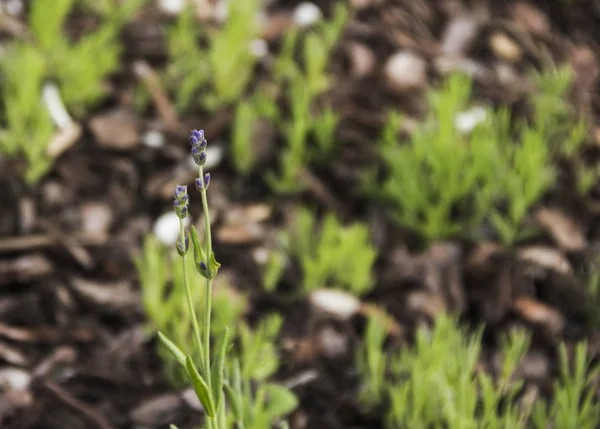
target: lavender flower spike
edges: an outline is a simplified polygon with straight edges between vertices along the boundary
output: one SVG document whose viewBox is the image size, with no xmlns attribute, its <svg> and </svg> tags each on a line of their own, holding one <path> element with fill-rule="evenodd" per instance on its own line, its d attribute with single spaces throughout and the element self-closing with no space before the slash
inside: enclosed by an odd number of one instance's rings
<svg viewBox="0 0 600 429">
<path fill-rule="evenodd" d="M 180 219 L 184 219 L 187 216 L 189 200 L 189 197 L 187 193 L 187 186 L 177 185 L 177 186 L 174 192 L 174 207 L 176 214 Z"/>
<path fill-rule="evenodd" d="M 194 161 L 197 165 L 202 166 L 206 161 L 206 156 L 205 151 L 207 146 L 207 142 L 204 138 L 204 131 L 192 130 L 192 133 L 190 137 L 190 142 L 192 146 L 191 150 Z"/>
</svg>

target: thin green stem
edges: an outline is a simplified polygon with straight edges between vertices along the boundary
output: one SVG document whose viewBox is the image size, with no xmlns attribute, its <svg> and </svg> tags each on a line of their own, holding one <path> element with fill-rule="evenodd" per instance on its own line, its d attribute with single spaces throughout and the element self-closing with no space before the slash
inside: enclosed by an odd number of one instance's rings
<svg viewBox="0 0 600 429">
<path fill-rule="evenodd" d="M 212 392 L 212 381 L 210 375 L 210 337 L 211 321 L 212 281 L 208 278 L 207 277 L 206 288 L 204 320 L 204 354 L 206 381 Z M 201 191 L 202 202 L 205 219 L 206 251 L 207 260 L 206 263 L 208 277 L 212 275 L 210 262 L 212 253 L 211 232 L 210 217 L 207 198 L 206 187 L 203 187 Z M 218 412 L 211 420 L 209 428 L 216 429 L 225 429 L 219 427 Z M 201 180 L 204 180 L 203 166 L 199 166 L 199 176 Z"/>
<path fill-rule="evenodd" d="M 199 326 L 194 307 L 191 295 L 191 291 L 188 278 L 187 265 L 187 252 L 184 252 L 182 258 L 183 272 L 186 296 L 186 300 L 188 305 L 188 309 L 191 317 L 193 326 L 194 334 L 197 346 L 200 352 L 201 366 L 204 365 L 203 360 L 203 348 L 200 335 Z M 185 248 L 185 232 L 183 223 L 183 219 L 180 219 L 180 241 Z"/>
</svg>

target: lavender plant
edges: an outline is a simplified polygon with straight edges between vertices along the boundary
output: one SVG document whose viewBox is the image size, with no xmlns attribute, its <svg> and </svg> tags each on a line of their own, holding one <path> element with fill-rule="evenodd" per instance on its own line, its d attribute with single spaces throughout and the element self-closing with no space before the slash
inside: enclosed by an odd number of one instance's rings
<svg viewBox="0 0 600 429">
<path fill-rule="evenodd" d="M 226 354 L 229 342 L 229 335 L 227 327 L 217 330 L 213 329 L 212 334 L 221 335 L 216 349 L 211 348 L 211 315 L 213 294 L 212 283 L 221 265 L 216 261 L 212 246 L 207 191 L 210 181 L 210 174 L 204 172 L 207 143 L 203 131 L 193 130 L 190 138 L 192 156 L 198 167 L 198 176 L 194 185 L 201 195 L 205 222 L 205 245 L 201 246 L 197 231 L 192 227 L 190 233 L 186 233 L 183 221 L 189 213 L 189 196 L 187 186 L 178 185 L 174 192 L 174 210 L 180 221 L 180 236 L 175 248 L 182 259 L 182 264 L 183 284 L 197 353 L 183 353 L 190 348 L 178 337 L 183 344 L 177 345 L 161 332 L 157 333 L 162 343 L 173 356 L 191 383 L 206 413 L 205 429 L 231 429 L 234 424 L 241 429 L 263 428 L 275 422 L 285 425 L 282 417 L 294 409 L 298 403 L 294 394 L 283 386 L 273 383 L 263 383 L 253 391 L 251 381 L 263 382 L 278 369 L 279 361 L 273 341 L 281 325 L 281 318 L 275 315 L 268 318 L 253 332 L 244 324 L 240 325 L 241 355 L 239 365 L 237 356 Z M 206 279 L 204 310 L 200 326 L 195 310 L 198 300 L 190 286 L 188 265 L 193 265 L 199 274 Z M 226 397 L 232 414 L 227 415 L 225 403 Z M 188 252 L 191 246 L 193 254 L 193 261 L 188 260 Z M 231 383 L 226 383 L 226 369 L 231 378 Z"/>
<path fill-rule="evenodd" d="M 195 181 L 195 187 L 200 192 L 206 227 L 204 248 L 201 246 L 197 231 L 192 226 L 191 233 L 186 233 L 183 221 L 188 214 L 189 198 L 187 186 L 177 185 L 174 194 L 174 210 L 180 220 L 180 237 L 176 245 L 177 250 L 182 259 L 182 267 L 187 303 L 193 327 L 195 342 L 199 352 L 199 362 L 194 362 L 190 355 L 185 355 L 181 349 L 159 331 L 159 338 L 185 371 L 206 413 L 206 429 L 226 429 L 227 425 L 223 387 L 226 349 L 228 345 L 228 329 L 224 330 L 213 355 L 211 351 L 211 321 L 212 281 L 216 275 L 220 266 L 216 260 L 212 247 L 207 192 L 210 182 L 210 173 L 205 173 L 203 167 L 206 162 L 207 141 L 202 130 L 193 130 L 190 139 L 192 156 L 198 167 L 198 177 Z M 201 338 L 200 326 L 195 312 L 187 268 L 187 259 L 190 246 L 190 238 L 193 251 L 194 265 L 197 271 L 206 279 L 205 298 L 204 302 L 205 306 L 202 316 L 203 329 Z"/>
</svg>

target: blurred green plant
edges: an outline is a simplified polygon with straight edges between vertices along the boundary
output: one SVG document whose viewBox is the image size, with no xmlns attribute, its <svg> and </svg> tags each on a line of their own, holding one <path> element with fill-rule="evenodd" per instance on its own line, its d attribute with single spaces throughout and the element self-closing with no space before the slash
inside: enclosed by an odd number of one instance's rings
<svg viewBox="0 0 600 429">
<path fill-rule="evenodd" d="M 596 428 L 600 423 L 600 405 L 595 397 L 597 378 L 600 373 L 600 366 L 596 365 L 592 366 L 592 362 L 587 356 L 587 345 L 584 341 L 575 347 L 573 361 L 573 368 L 570 370 L 569 358 L 566 346 L 562 344 L 559 349 L 560 367 L 560 379 L 555 382 L 553 398 L 550 407 L 545 400 L 537 401 L 533 407 L 532 418 L 533 428 L 540 429 L 550 427 L 561 427 Z"/>
<path fill-rule="evenodd" d="M 370 316 L 367 321 L 367 325 L 365 330 L 363 343 L 358 347 L 355 359 L 357 369 L 361 377 L 362 385 L 359 394 L 359 402 L 369 409 L 381 405 L 385 399 L 386 377 L 386 373 L 389 363 L 389 359 L 384 350 L 384 344 L 387 337 L 387 333 L 385 325 L 380 319 L 374 316 Z"/>
<path fill-rule="evenodd" d="M 422 329 L 418 330 L 414 348 L 400 353 L 391 358 L 391 371 L 396 377 L 405 378 L 405 382 L 389 386 L 390 409 L 387 418 L 388 427 L 403 427 L 420 428 L 437 427 L 460 428 L 522 428 L 528 416 L 528 410 L 520 411 L 513 402 L 522 385 L 521 381 L 510 383 L 514 370 L 528 348 L 529 338 L 523 333 L 513 333 L 504 343 L 502 369 L 496 384 L 488 373 L 475 371 L 481 352 L 481 329 L 471 337 L 460 329 L 455 319 L 442 315 L 436 321 L 433 332 L 429 333 Z"/>
<path fill-rule="evenodd" d="M 53 164 L 46 152 L 54 127 L 42 102 L 41 89 L 46 80 L 56 80 L 63 101 L 72 114 L 81 117 L 105 95 L 104 79 L 118 68 L 121 48 L 118 43 L 118 37 L 121 27 L 146 0 L 134 0 L 121 5 L 115 1 L 103 1 L 108 9 L 100 26 L 95 31 L 85 34 L 75 41 L 69 40 L 64 34 L 64 24 L 76 1 L 72 0 L 33 1 L 29 13 L 29 24 L 33 41 L 14 42 L 8 49 L 0 70 L 3 81 L 1 92 L 4 113 L 2 118 L 3 128 L 0 132 L 0 152 L 11 157 L 24 156 L 29 166 L 24 177 L 28 183 L 36 183 Z"/>
<path fill-rule="evenodd" d="M 584 119 L 579 118 L 575 108 L 567 102 L 566 98 L 572 85 L 573 77 L 573 70 L 568 66 L 562 66 L 542 72 L 532 73 L 531 78 L 537 90 L 530 99 L 534 109 L 534 121 L 538 129 L 542 130 L 547 140 L 547 144 L 560 156 L 570 162 L 576 181 L 576 187 L 580 195 L 585 196 L 597 184 L 600 177 L 600 169 L 598 165 L 587 165 L 582 157 L 582 151 L 585 145 L 590 126 Z"/>
<path fill-rule="evenodd" d="M 46 153 L 46 149 L 54 132 L 54 124 L 41 100 L 42 87 L 45 74 L 45 65 L 43 57 L 36 49 L 25 44 L 14 45 L 6 52 L 6 60 L 1 63 L 1 71 L 4 81 L 0 90 L 2 94 L 2 103 L 5 125 L 0 131 L 0 152 L 9 157 L 17 157 L 23 155 L 29 164 L 25 174 L 25 180 L 29 183 L 34 183 L 43 176 L 53 163 Z"/>
<path fill-rule="evenodd" d="M 191 355 L 195 362 L 200 361 L 199 351 L 193 346 L 194 334 L 190 316 L 186 307 L 185 287 L 182 271 L 177 269 L 180 258 L 168 249 L 152 235 L 148 235 L 145 239 L 141 255 L 135 261 L 140 282 L 143 305 L 149 320 L 150 328 L 154 331 L 158 330 L 181 346 L 184 353 Z M 219 285 L 213 292 L 212 302 L 214 310 L 211 314 L 211 334 L 221 338 L 227 326 L 232 337 L 236 336 L 236 329 L 240 322 L 246 305 L 246 297 L 235 294 L 228 285 Z M 177 362 L 173 361 L 170 353 L 163 345 L 159 343 L 158 352 L 164 364 L 167 378 L 174 387 L 180 388 L 187 384 L 186 373 Z M 206 296 L 203 278 L 195 269 L 193 257 L 186 260 L 190 276 L 189 280 L 194 286 L 191 290 L 191 296 L 194 308 L 204 308 Z M 198 329 L 203 335 L 203 325 Z"/>
<path fill-rule="evenodd" d="M 290 390 L 279 384 L 267 381 L 270 377 L 276 373 L 280 365 L 280 359 L 275 344 L 281 328 L 283 320 L 279 314 L 270 314 L 260 321 L 255 329 L 250 329 L 245 323 L 240 326 L 240 349 L 239 358 L 235 358 L 230 365 L 232 377 L 232 382 L 226 388 L 231 403 L 236 402 L 235 397 L 239 398 L 235 407 L 239 408 L 238 428 L 255 429 L 267 428 L 281 422 L 282 418 L 294 410 L 298 405 L 298 399 Z"/>
<path fill-rule="evenodd" d="M 525 381 L 513 377 L 518 365 L 530 348 L 530 337 L 522 330 L 511 330 L 500 342 L 501 360 L 494 375 L 477 368 L 481 357 L 482 339 L 482 327 L 470 335 L 461 328 L 456 317 L 443 314 L 437 317 L 432 331 L 422 327 L 417 330 L 414 347 L 398 351 L 384 351 L 385 334 L 383 325 L 373 318 L 369 319 L 363 343 L 357 354 L 357 365 L 363 385 L 359 398 L 362 405 L 369 408 L 378 407 L 384 410 L 386 427 L 391 429 L 402 428 L 457 428 L 505 429 L 561 427 L 576 427 L 595 428 L 600 422 L 600 407 L 594 399 L 593 383 L 598 374 L 598 367 L 590 368 L 590 362 L 587 358 L 585 342 L 576 346 L 574 360 L 574 370 L 569 370 L 569 361 L 564 344 L 559 348 L 561 377 L 555 384 L 551 407 L 541 398 L 534 402 L 519 399 Z"/>
<path fill-rule="evenodd" d="M 472 236 L 485 221 L 490 221 L 504 244 L 509 246 L 529 233 L 523 226 L 528 212 L 554 183 L 556 174 L 554 163 L 561 156 L 574 156 L 579 150 L 586 132 L 585 127 L 571 116 L 564 101 L 565 75 L 552 73 L 539 78 L 540 93 L 532 98 L 534 112 L 532 121 L 517 123 L 511 120 L 507 109 L 481 108 L 482 118 L 470 130 L 464 131 L 457 125 L 458 115 L 464 115 L 471 98 L 471 82 L 469 78 L 459 74 L 452 75 L 440 89 L 430 91 L 428 98 L 431 109 L 429 114 L 411 136 L 409 142 L 399 144 L 398 140 L 401 118 L 396 112 L 391 114 L 379 144 L 379 149 L 386 173 L 381 190 L 371 173 L 366 175 L 365 190 L 372 195 L 377 195 L 389 203 L 395 219 L 401 224 L 420 233 L 428 240 L 461 235 Z M 594 169 L 579 176 L 581 188 L 587 188 L 596 182 Z"/>
<path fill-rule="evenodd" d="M 284 137 L 285 146 L 281 152 L 279 169 L 278 173 L 271 171 L 267 173 L 266 180 L 270 187 L 278 193 L 290 193 L 304 190 L 299 177 L 300 170 L 305 167 L 312 157 L 322 161 L 325 155 L 332 155 L 335 144 L 334 132 L 340 118 L 325 106 L 319 116 L 315 116 L 311 110 L 316 99 L 331 87 L 331 78 L 327 72 L 330 56 L 345 26 L 349 16 L 347 6 L 341 1 L 334 6 L 333 17 L 330 21 L 322 21 L 300 41 L 301 62 L 296 62 L 295 55 L 300 37 L 297 29 L 292 30 L 285 35 L 281 51 L 275 63 L 275 78 L 283 86 L 286 102 L 290 109 L 290 118 L 280 122 Z M 313 131 L 317 145 L 316 154 L 311 154 L 306 142 Z"/>
<path fill-rule="evenodd" d="M 176 23 L 168 33 L 168 48 L 170 59 L 164 78 L 167 88 L 175 95 L 176 107 L 180 112 L 191 107 L 198 99 L 204 108 L 214 110 L 236 102 L 241 98 L 247 88 L 254 71 L 256 59 L 251 50 L 250 42 L 259 35 L 260 26 L 257 17 L 260 5 L 259 0 L 246 0 L 244 1 L 228 2 L 227 20 L 222 28 L 212 29 L 200 26 L 194 16 L 192 8 L 188 7 L 179 17 Z M 200 39 L 206 40 L 206 47 L 200 44 Z"/>
<path fill-rule="evenodd" d="M 412 135 L 409 143 L 399 144 L 397 138 L 400 127 L 400 115 L 391 113 L 379 145 L 381 157 L 388 173 L 379 192 L 374 192 L 389 202 L 394 218 L 403 225 L 420 232 L 429 240 L 465 233 L 481 223 L 498 192 L 497 184 L 501 174 L 499 134 L 491 127 L 476 127 L 470 135 L 462 134 L 455 125 L 456 115 L 464 111 L 470 98 L 471 86 L 469 78 L 456 73 L 439 89 L 430 91 L 428 98 L 431 109 L 430 113 Z M 377 189 L 377 185 L 368 181 L 367 190 Z"/>
<path fill-rule="evenodd" d="M 275 100 L 261 93 L 257 92 L 247 100 L 240 101 L 236 107 L 234 119 L 231 132 L 231 156 L 234 168 L 241 175 L 246 176 L 253 171 L 256 163 L 255 135 L 256 127 L 260 126 L 260 121 L 265 121 L 269 123 L 273 123 L 277 121 L 279 117 L 279 113 Z"/>
<path fill-rule="evenodd" d="M 374 245 L 370 242 L 368 229 L 365 225 L 357 223 L 347 226 L 342 225 L 333 214 L 326 215 L 318 227 L 314 214 L 305 208 L 301 208 L 297 212 L 294 225 L 290 233 L 289 248 L 290 255 L 297 258 L 301 264 L 303 278 L 302 287 L 304 292 L 327 286 L 347 290 L 358 296 L 368 293 L 374 287 L 372 268 L 377 256 L 377 251 Z"/>
</svg>

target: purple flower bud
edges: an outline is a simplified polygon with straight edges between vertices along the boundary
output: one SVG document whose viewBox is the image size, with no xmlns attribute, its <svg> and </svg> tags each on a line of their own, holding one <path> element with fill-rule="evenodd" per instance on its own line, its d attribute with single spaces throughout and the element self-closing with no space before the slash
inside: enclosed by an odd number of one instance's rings
<svg viewBox="0 0 600 429">
<path fill-rule="evenodd" d="M 205 262 L 201 261 L 199 265 L 201 269 L 201 270 L 205 271 L 207 270 L 207 266 L 206 266 Z"/>
<path fill-rule="evenodd" d="M 196 137 L 198 140 L 202 140 L 204 137 L 204 131 L 202 130 L 194 130 L 196 129 L 192 130 L 192 136 Z"/>
<path fill-rule="evenodd" d="M 208 188 L 210 181 L 210 177 L 211 179 L 210 173 L 206 173 L 204 176 L 204 187 L 207 188 Z"/>
<path fill-rule="evenodd" d="M 174 192 L 174 209 L 177 216 L 181 219 L 185 218 L 187 214 L 188 210 L 189 197 L 187 193 L 187 186 L 177 185 L 177 186 Z"/>
<path fill-rule="evenodd" d="M 198 144 L 199 143 L 199 139 L 194 135 L 193 135 L 191 136 L 190 137 L 190 142 L 192 145 L 193 146 Z"/>
<path fill-rule="evenodd" d="M 195 163 L 200 166 L 203 166 L 206 162 L 206 152 L 201 152 L 198 154 L 193 154 L 193 158 Z"/>
<path fill-rule="evenodd" d="M 188 251 L 189 247 L 189 239 L 187 235 L 185 237 L 185 250 L 183 247 L 180 240 L 178 240 L 176 244 L 179 255 L 183 256 Z"/>
<path fill-rule="evenodd" d="M 196 178 L 195 180 L 195 184 L 196 188 L 198 191 L 202 191 L 203 189 L 203 182 L 201 178 Z"/>
<path fill-rule="evenodd" d="M 187 194 L 187 186 L 181 185 L 177 185 L 175 189 L 174 194 L 175 198 L 178 199 L 182 198 L 183 196 Z"/>
<path fill-rule="evenodd" d="M 207 146 L 207 141 L 206 139 L 202 139 L 198 145 L 199 149 L 201 150 L 205 150 Z"/>
</svg>

